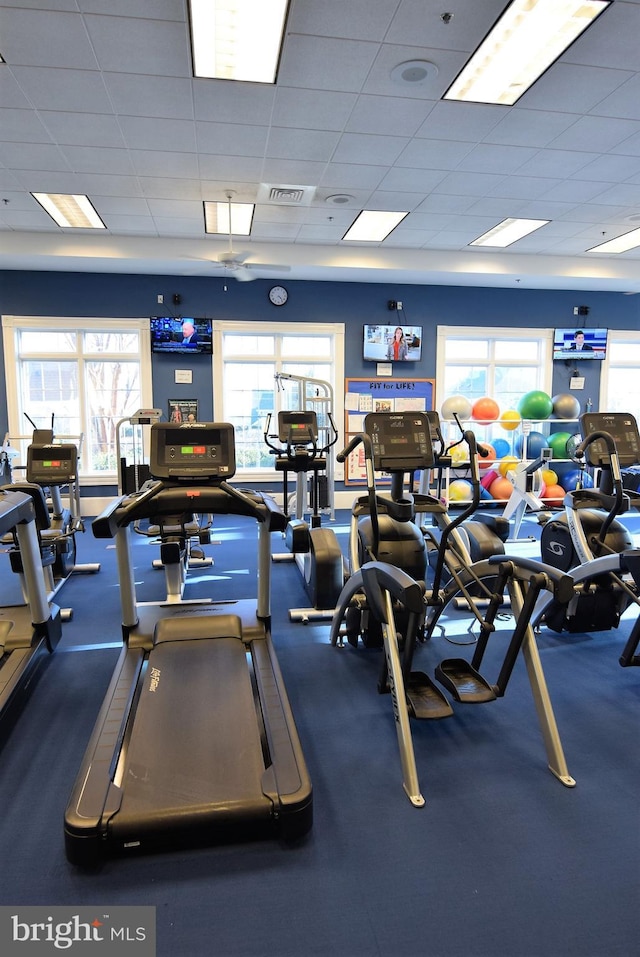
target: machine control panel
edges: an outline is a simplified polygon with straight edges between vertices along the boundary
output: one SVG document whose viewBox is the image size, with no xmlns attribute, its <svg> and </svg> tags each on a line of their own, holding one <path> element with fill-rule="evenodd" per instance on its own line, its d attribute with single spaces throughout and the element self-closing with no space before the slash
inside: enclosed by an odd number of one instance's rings
<svg viewBox="0 0 640 957">
<path fill-rule="evenodd" d="M 28 448 L 27 455 L 26 478 L 28 482 L 45 486 L 64 485 L 75 481 L 77 477 L 78 459 L 78 450 L 76 445 L 70 444 L 38 444 L 32 442 Z"/>
<path fill-rule="evenodd" d="M 317 440 L 318 435 L 317 416 L 315 411 L 280 411 L 278 415 L 278 438 L 280 442 L 296 445 L 303 445 Z"/>
<path fill-rule="evenodd" d="M 367 413 L 364 422 L 364 430 L 371 438 L 373 449 L 373 464 L 376 471 L 409 471 L 433 468 L 435 461 L 431 433 L 431 424 L 427 412 Z"/>
<path fill-rule="evenodd" d="M 635 417 L 630 413 L 584 413 L 580 419 L 580 428 L 583 439 L 596 432 L 605 432 L 611 435 L 615 443 L 620 465 L 626 467 L 640 463 L 640 435 Z M 596 467 L 606 467 L 610 465 L 610 455 L 606 444 L 602 439 L 597 439 L 588 446 L 585 452 L 585 457 L 589 465 Z"/>
<path fill-rule="evenodd" d="M 187 423 L 180 425 L 169 423 L 156 423 L 151 426 L 150 470 L 152 477 L 159 479 L 173 479 L 200 483 L 218 479 L 227 479 L 233 476 L 236 468 L 234 427 L 228 423 Z"/>
</svg>

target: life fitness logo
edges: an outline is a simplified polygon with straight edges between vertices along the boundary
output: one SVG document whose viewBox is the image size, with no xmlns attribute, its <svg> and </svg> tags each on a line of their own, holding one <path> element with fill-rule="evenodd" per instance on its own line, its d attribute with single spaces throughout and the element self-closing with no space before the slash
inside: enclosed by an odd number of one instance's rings
<svg viewBox="0 0 640 957">
<path fill-rule="evenodd" d="M 112 908 L 27 907 L 23 908 L 2 907 L 0 950 L 4 955 L 25 955 L 69 952 L 83 955 L 96 953 L 106 955 L 134 954 L 138 957 L 155 957 L 155 907 L 139 906 L 121 906 Z"/>
</svg>

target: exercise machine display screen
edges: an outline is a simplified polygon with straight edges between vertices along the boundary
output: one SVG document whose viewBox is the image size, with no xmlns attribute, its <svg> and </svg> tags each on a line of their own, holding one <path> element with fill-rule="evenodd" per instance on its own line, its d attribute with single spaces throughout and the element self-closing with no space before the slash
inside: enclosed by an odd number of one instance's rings
<svg viewBox="0 0 640 957">
<path fill-rule="evenodd" d="M 193 480 L 199 482 L 220 479 L 227 479 L 233 476 L 236 468 L 234 426 L 228 423 L 186 423 L 182 425 L 167 423 L 156 423 L 151 426 L 150 473 L 154 478 L 161 479 Z"/>
<path fill-rule="evenodd" d="M 77 474 L 78 448 L 72 444 L 36 444 L 32 443 L 27 450 L 26 480 L 31 483 L 51 486 L 67 484 L 76 480 Z"/>
<path fill-rule="evenodd" d="M 615 443 L 620 465 L 624 467 L 640 463 L 640 435 L 635 417 L 629 413 L 584 413 L 580 419 L 581 432 L 583 439 L 594 433 L 600 431 L 610 433 Z M 610 465 L 610 455 L 607 446 L 603 440 L 597 439 L 588 446 L 585 452 L 585 456 L 588 464 L 595 467 L 605 467 Z"/>
<path fill-rule="evenodd" d="M 426 469 L 433 467 L 435 462 L 431 434 L 431 423 L 426 412 L 409 412 L 391 413 L 382 412 L 366 414 L 364 422 L 364 431 L 370 436 L 372 443 L 374 469 L 378 471 L 409 471 Z"/>
<path fill-rule="evenodd" d="M 306 444 L 317 440 L 318 433 L 317 422 L 317 416 L 315 411 L 280 411 L 278 415 L 278 438 L 280 442 L 296 445 Z"/>
</svg>

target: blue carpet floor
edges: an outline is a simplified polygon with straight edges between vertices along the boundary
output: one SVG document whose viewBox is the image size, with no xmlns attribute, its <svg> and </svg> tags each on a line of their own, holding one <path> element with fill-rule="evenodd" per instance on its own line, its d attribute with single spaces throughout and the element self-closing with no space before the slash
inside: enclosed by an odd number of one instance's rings
<svg viewBox="0 0 640 957">
<path fill-rule="evenodd" d="M 114 550 L 89 532 L 79 540 L 79 562 L 101 561 L 99 575 L 71 577 L 58 600 L 75 609 L 57 652 L 48 659 L 0 753 L 0 904 L 92 905 L 151 904 L 157 908 L 157 953 L 163 957 L 562 957 L 631 957 L 640 941 L 640 861 L 638 733 L 640 729 L 640 668 L 621 669 L 617 659 L 632 621 L 628 617 L 616 632 L 562 637 L 543 630 L 538 643 L 569 769 L 578 786 L 567 790 L 549 772 L 523 661 L 518 663 L 504 699 L 480 707 L 458 706 L 450 720 L 412 724 L 417 763 L 426 806 L 415 810 L 404 796 L 390 698 L 375 691 L 381 653 L 329 645 L 327 624 L 291 624 L 287 609 L 308 604 L 295 566 L 273 566 L 273 636 L 314 786 L 314 826 L 309 836 L 294 848 L 267 841 L 109 861 L 96 872 L 78 871 L 64 859 L 63 812 L 120 646 L 119 603 Z M 213 567 L 192 572 L 185 597 L 233 598 L 251 596 L 256 582 L 252 527 L 239 520 L 219 520 L 214 526 Z M 141 537 L 134 547 L 142 600 L 162 598 L 164 575 L 150 568 L 155 549 Z M 418 651 L 417 667 L 430 672 L 441 657 L 452 655 L 446 640 L 438 637 Z M 3 597 L 12 589 L 0 559 Z"/>
</svg>

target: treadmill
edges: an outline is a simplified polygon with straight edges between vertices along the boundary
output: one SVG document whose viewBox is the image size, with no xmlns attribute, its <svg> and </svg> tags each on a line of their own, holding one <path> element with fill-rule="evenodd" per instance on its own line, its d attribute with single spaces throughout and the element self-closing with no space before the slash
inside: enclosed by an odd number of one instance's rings
<svg viewBox="0 0 640 957">
<path fill-rule="evenodd" d="M 5 730 L 5 721 L 14 711 L 14 706 L 46 654 L 53 652 L 61 637 L 61 616 L 59 607 L 48 601 L 43 574 L 43 562 L 54 561 L 54 553 L 49 548 L 41 550 L 36 529 L 36 508 L 32 496 L 9 488 L 0 489 L 0 537 L 9 534 L 15 537 L 17 547 L 10 550 L 11 564 L 17 559 L 22 580 L 25 600 L 23 604 L 0 607 L 0 720 Z"/>
<path fill-rule="evenodd" d="M 91 524 L 97 538 L 115 538 L 122 609 L 123 648 L 64 814 L 66 856 L 74 864 L 93 865 L 110 856 L 265 837 L 294 841 L 306 834 L 312 825 L 312 787 L 271 637 L 270 606 L 270 533 L 286 529 L 286 516 L 271 497 L 232 486 L 228 480 L 235 474 L 235 440 L 233 426 L 227 423 L 156 423 L 151 427 L 150 465 L 153 478 L 138 491 L 118 498 Z M 136 602 L 131 528 L 135 522 L 191 509 L 217 515 L 246 515 L 257 523 L 258 570 L 257 599 L 207 603 Z"/>
</svg>

